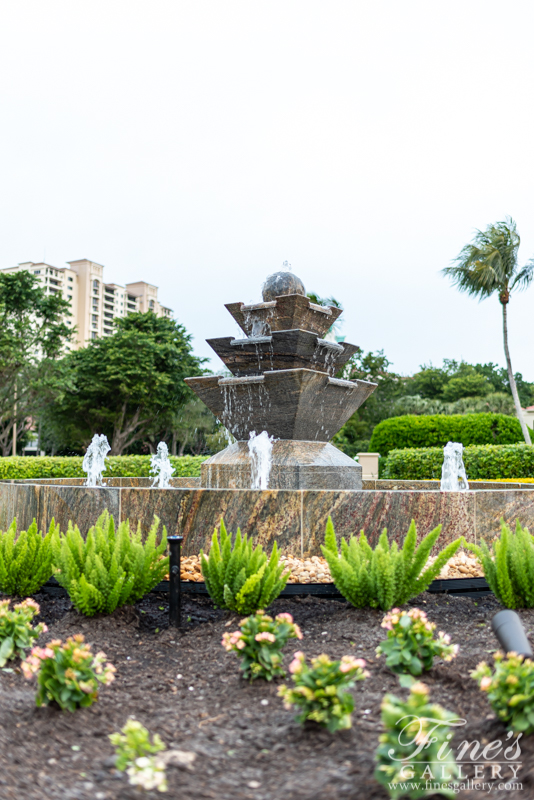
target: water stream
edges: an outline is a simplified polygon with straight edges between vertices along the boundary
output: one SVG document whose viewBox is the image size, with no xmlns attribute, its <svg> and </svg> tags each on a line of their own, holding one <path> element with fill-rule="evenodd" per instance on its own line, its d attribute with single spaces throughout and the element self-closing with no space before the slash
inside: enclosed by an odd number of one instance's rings
<svg viewBox="0 0 534 800">
<path fill-rule="evenodd" d="M 157 452 L 151 456 L 151 471 L 154 476 L 152 484 L 152 488 L 158 488 L 163 489 L 170 488 L 170 479 L 174 473 L 174 469 L 169 458 L 168 445 L 164 442 L 160 442 L 157 447 Z"/>
<path fill-rule="evenodd" d="M 274 438 L 269 436 L 266 430 L 257 435 L 255 431 L 251 431 L 248 443 L 248 447 L 251 459 L 251 489 L 257 489 L 264 490 L 268 489 L 269 479 L 272 463 L 272 453 Z"/>
<path fill-rule="evenodd" d="M 465 468 L 463 461 L 463 444 L 454 442 L 448 442 L 444 449 L 444 459 L 442 469 L 442 474 L 440 488 L 441 491 L 465 491 L 469 489 Z"/>
<path fill-rule="evenodd" d="M 87 475 L 85 486 L 94 488 L 105 485 L 102 478 L 102 472 L 106 470 L 105 461 L 106 457 L 111 448 L 105 434 L 95 434 L 85 454 L 82 465 L 82 469 Z"/>
</svg>

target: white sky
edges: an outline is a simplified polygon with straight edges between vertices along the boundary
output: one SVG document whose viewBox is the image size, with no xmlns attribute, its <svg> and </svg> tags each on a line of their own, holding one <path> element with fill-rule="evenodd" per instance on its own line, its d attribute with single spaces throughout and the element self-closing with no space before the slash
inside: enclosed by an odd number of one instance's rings
<svg viewBox="0 0 534 800">
<path fill-rule="evenodd" d="M 534 137 L 532 43 L 534 4 L 529 0 L 365 0 L 127 0 L 56 1 L 4 0 L 0 7 L 0 268 L 31 260 L 56 264 L 85 257 L 106 265 L 105 280 L 121 283 L 143 279 L 160 286 L 160 299 L 193 334 L 196 353 L 211 354 L 203 339 L 235 334 L 236 328 L 223 303 L 261 301 L 261 282 L 287 259 L 308 290 L 338 298 L 345 305 L 344 335 L 367 350 L 383 348 L 399 373 L 413 373 L 421 363 L 449 358 L 504 363 L 498 300 L 478 302 L 458 294 L 439 273 L 471 237 L 473 230 L 512 214 L 522 235 L 521 262 L 534 256 Z M 532 288 L 510 303 L 510 326 L 513 367 L 533 381 Z"/>
</svg>

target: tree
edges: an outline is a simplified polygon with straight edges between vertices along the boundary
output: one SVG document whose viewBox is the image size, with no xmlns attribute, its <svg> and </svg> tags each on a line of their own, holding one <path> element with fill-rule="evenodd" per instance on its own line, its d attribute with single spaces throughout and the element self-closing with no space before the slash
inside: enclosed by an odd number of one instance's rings
<svg viewBox="0 0 534 800">
<path fill-rule="evenodd" d="M 110 455 L 120 455 L 137 441 L 145 439 L 150 433 L 166 427 L 168 421 L 193 395 L 182 379 L 189 376 L 202 374 L 203 360 L 193 355 L 190 336 L 182 325 L 171 319 L 157 317 L 152 311 L 145 313 L 134 313 L 116 321 L 116 332 L 111 336 L 94 340 L 85 347 L 69 355 L 66 360 L 73 386 L 49 412 L 47 423 L 57 431 L 63 425 L 71 425 L 69 436 L 71 445 L 86 447 L 95 432 L 106 433 L 111 444 Z M 76 441 L 73 441 L 73 422 L 76 427 Z"/>
<path fill-rule="evenodd" d="M 518 253 L 520 238 L 513 218 L 507 217 L 504 221 L 489 225 L 485 231 L 477 230 L 472 243 L 465 245 L 451 266 L 445 268 L 442 272 L 452 279 L 453 284 L 469 295 L 478 296 L 481 300 L 497 293 L 502 307 L 503 331 L 503 341 L 509 382 L 517 416 L 520 422 L 525 442 L 531 444 L 529 430 L 523 418 L 517 387 L 511 363 L 508 340 L 507 307 L 514 289 L 522 290 L 528 287 L 532 281 L 534 268 L 534 259 L 520 269 L 518 265 Z"/>
<path fill-rule="evenodd" d="M 44 404 L 54 402 L 63 389 L 63 378 L 60 358 L 72 334 L 72 330 L 65 320 L 70 315 L 69 304 L 58 294 L 47 295 L 36 277 L 27 270 L 14 273 L 0 273 L 0 449 L 3 457 L 11 453 L 15 424 L 22 435 L 30 428 Z"/>
</svg>

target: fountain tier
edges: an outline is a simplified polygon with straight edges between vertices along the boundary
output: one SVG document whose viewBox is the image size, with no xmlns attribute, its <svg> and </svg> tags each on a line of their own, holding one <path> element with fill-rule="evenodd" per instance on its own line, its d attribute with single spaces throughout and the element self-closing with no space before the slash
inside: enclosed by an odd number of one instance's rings
<svg viewBox="0 0 534 800">
<path fill-rule="evenodd" d="M 324 373 L 306 369 L 267 371 L 259 376 L 236 378 L 222 378 L 215 376 L 187 378 L 186 382 L 237 440 L 247 441 L 251 430 L 266 431 L 277 439 L 301 440 L 308 442 L 328 442 L 375 389 L 375 384 L 362 381 L 348 381 L 332 378 Z"/>
</svg>

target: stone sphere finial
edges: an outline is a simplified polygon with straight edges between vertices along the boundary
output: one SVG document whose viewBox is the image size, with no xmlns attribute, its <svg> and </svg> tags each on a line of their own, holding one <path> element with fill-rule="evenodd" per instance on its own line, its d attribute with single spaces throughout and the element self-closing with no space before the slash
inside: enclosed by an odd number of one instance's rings
<svg viewBox="0 0 534 800">
<path fill-rule="evenodd" d="M 306 295 L 306 291 L 304 285 L 300 279 L 291 272 L 280 271 L 268 276 L 262 288 L 262 296 L 264 302 L 274 301 L 278 297 L 284 295 L 295 294 Z"/>
</svg>

